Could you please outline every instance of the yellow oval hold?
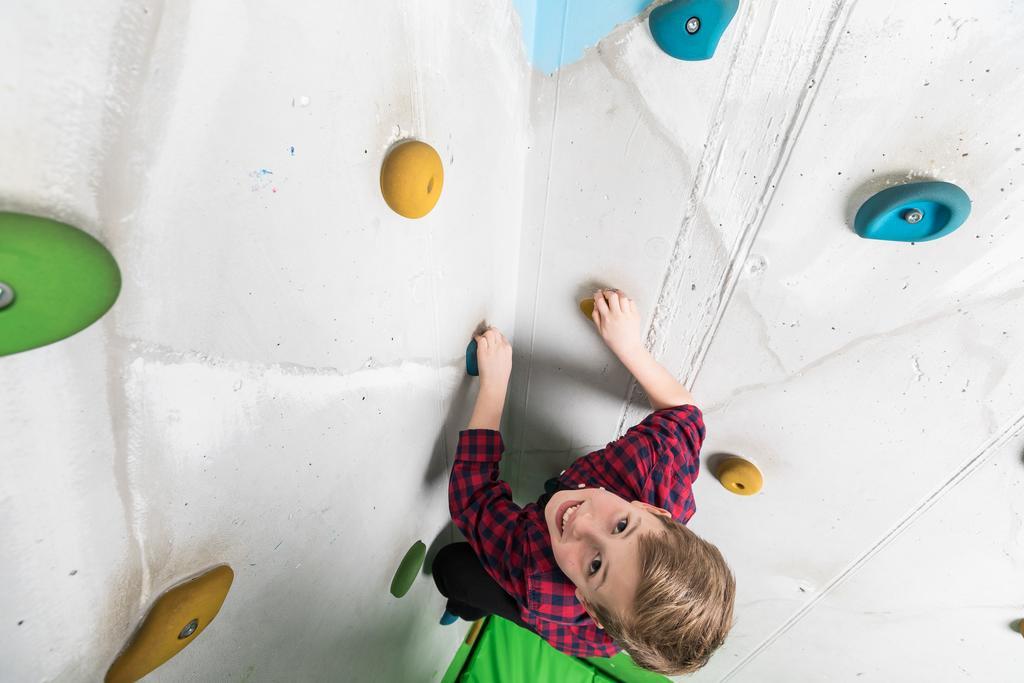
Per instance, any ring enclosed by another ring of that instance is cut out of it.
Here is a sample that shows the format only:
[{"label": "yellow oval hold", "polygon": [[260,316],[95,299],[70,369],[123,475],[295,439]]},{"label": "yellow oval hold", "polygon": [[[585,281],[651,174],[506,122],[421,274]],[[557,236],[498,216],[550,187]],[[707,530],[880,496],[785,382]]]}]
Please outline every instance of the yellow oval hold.
[{"label": "yellow oval hold", "polygon": [[218,613],[226,597],[234,576],[233,570],[227,565],[220,565],[167,591],[159,597],[126,646],[111,665],[104,679],[105,683],[132,683],[142,678],[169,660],[197,638]]},{"label": "yellow oval hold", "polygon": [[416,140],[402,143],[394,147],[385,159],[381,167],[380,182],[382,194],[389,207],[401,216],[414,219],[425,216],[434,208],[441,194],[444,173],[440,156],[430,145]]},{"label": "yellow oval hold", "polygon": [[587,318],[592,320],[592,317],[595,306],[595,302],[593,298],[585,299],[579,302],[579,307],[582,312]]},{"label": "yellow oval hold", "polygon": [[753,463],[738,457],[733,457],[725,460],[718,468],[717,476],[721,484],[730,491],[738,495],[750,496],[759,492],[763,485],[763,477],[760,471]]}]

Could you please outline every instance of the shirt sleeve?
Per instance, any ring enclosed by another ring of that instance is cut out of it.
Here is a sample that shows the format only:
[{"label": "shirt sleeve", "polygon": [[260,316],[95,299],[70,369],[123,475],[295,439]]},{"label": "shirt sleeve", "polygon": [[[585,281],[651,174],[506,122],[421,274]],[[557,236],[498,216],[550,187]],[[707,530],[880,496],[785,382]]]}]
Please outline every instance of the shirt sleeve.
[{"label": "shirt sleeve", "polygon": [[461,431],[449,484],[449,504],[452,520],[469,542],[488,574],[522,605],[527,593],[525,558],[530,546],[525,520],[520,507],[513,502],[510,486],[499,478],[499,464],[504,447],[500,432],[488,429],[470,429]]},{"label": "shirt sleeve", "polygon": [[705,436],[705,428],[700,410],[692,404],[656,410],[614,442],[609,443],[606,448],[579,458],[565,474],[606,488],[632,500],[639,500],[666,509],[677,519],[685,521],[692,515],[695,509],[690,489],[699,472],[699,452]]}]

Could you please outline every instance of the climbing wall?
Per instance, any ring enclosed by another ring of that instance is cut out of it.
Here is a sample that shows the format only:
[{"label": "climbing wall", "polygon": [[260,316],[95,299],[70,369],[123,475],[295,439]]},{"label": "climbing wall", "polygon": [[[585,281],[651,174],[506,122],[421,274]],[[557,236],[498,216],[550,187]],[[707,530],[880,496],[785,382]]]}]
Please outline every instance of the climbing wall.
[{"label": "climbing wall", "polygon": [[[462,359],[469,333],[484,317],[512,332],[528,126],[528,69],[513,8],[508,4],[374,2],[358,9],[320,3],[99,1],[80,5],[54,1],[1,3],[0,29],[0,210],[54,217],[97,238],[111,251],[123,278],[118,301],[99,322],[58,343],[0,358],[0,584],[0,680],[100,680],[158,596],[179,582],[222,562],[234,569],[234,582],[215,620],[150,680],[428,680],[442,676],[466,631],[437,625],[444,603],[423,573],[401,601],[389,593],[392,576],[410,545],[448,542],[446,483],[455,437],[469,416],[471,394]],[[414,222],[392,212],[380,194],[380,168],[388,149],[405,137],[427,140],[444,161],[445,191],[431,214]]]},{"label": "climbing wall", "polygon": [[[620,287],[639,302],[646,345],[695,395],[708,429],[691,528],[719,546],[737,575],[736,623],[726,645],[692,681],[1011,681],[1024,667],[1024,639],[1012,629],[1023,616],[1024,320],[1022,211],[1024,10],[1003,0],[742,2],[711,59],[690,62],[668,56],[651,36],[645,0],[375,2],[356,8],[312,2],[18,2],[0,7],[0,89],[0,211],[41,216],[72,226],[102,243],[120,269],[118,300],[99,321],[61,341],[0,358],[0,680],[99,680],[163,591],[222,563],[235,573],[215,621],[147,680],[439,681],[469,625],[439,626],[444,603],[423,571],[395,598],[392,576],[416,540],[435,550],[456,537],[447,521],[446,482],[455,440],[471,412],[477,381],[465,374],[465,343],[482,320],[501,328],[516,354],[502,432],[509,447],[502,469],[521,501],[535,499],[547,477],[641,421],[651,407],[576,307],[597,285]],[[857,207],[881,189],[923,179],[955,182],[974,202],[965,226],[940,240],[912,244],[861,239],[852,229]],[[383,159],[407,138],[437,150],[444,188],[429,214],[414,220],[395,214],[380,192]],[[725,455],[749,457],[764,473],[764,489],[754,497],[733,496],[712,475]]]},{"label": "climbing wall", "polygon": [[[644,417],[650,406],[572,307],[591,282],[623,288],[640,303],[648,346],[694,393],[708,429],[691,528],[719,545],[738,577],[736,624],[726,644],[694,681],[1011,680],[1024,668],[1024,641],[1014,629],[1023,613],[1024,359],[1022,135],[1022,8],[1002,2],[860,2],[743,3],[712,60],[688,63],[668,58],[653,41],[643,17],[620,25],[576,59],[566,37],[566,64],[534,81],[533,122],[539,152],[528,161],[545,182],[528,195],[517,332],[522,357],[512,440],[524,448],[516,470],[525,491],[573,458],[605,444]],[[860,239],[852,228],[859,205],[882,188],[923,180],[946,180],[966,188],[974,203],[968,223],[947,237],[917,244]],[[710,476],[716,462],[731,454],[753,459],[765,475],[764,489],[753,497],[734,496]],[[587,4],[566,2],[567,22]]]}]

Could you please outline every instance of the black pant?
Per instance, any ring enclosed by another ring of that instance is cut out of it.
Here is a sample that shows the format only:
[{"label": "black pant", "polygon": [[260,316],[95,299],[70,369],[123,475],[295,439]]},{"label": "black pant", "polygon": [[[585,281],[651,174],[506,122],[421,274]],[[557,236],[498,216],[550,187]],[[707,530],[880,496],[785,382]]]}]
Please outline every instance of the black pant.
[{"label": "black pant", "polygon": [[[473,621],[491,614],[497,615],[531,631],[537,632],[520,618],[518,604],[485,570],[469,543],[461,542],[447,545],[439,551],[432,564],[432,573],[438,590],[449,599],[446,607],[448,611],[464,619]],[[538,498],[537,503],[542,510],[554,492],[571,487],[562,484],[556,477],[545,482],[545,493]]]},{"label": "black pant", "polygon": [[485,570],[468,542],[448,544],[439,551],[433,562],[432,573],[437,589],[448,599],[446,610],[470,622],[491,614],[499,616],[529,630],[534,630],[520,618],[518,605]]}]

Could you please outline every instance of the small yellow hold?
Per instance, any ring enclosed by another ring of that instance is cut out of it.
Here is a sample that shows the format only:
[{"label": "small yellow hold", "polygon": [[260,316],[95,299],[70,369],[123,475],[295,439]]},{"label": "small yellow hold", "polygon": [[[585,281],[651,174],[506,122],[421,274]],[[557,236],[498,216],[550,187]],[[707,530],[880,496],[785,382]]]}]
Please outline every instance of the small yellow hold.
[{"label": "small yellow hold", "polygon": [[439,198],[442,190],[444,174],[441,159],[432,146],[419,141],[408,141],[400,144],[393,148],[382,164],[380,176],[381,191],[388,206],[397,213],[405,217],[414,219],[423,217],[433,209]]},{"label": "small yellow hold", "polygon": [[127,646],[118,656],[106,674],[105,683],[132,683],[142,678],[170,659],[196,639],[217,614],[225,599],[234,577],[232,569],[226,565],[221,565],[170,589],[158,598]]},{"label": "small yellow hold", "polygon": [[592,319],[593,312],[595,307],[595,302],[593,298],[587,298],[589,299],[584,299],[579,302],[579,307],[582,312],[588,319]]},{"label": "small yellow hold", "polygon": [[727,459],[718,467],[717,476],[723,486],[730,491],[739,495],[749,496],[757,493],[761,490],[763,483],[763,477],[760,471],[753,463],[738,457],[732,457]]},{"label": "small yellow hold", "polygon": [[482,618],[475,621],[471,627],[464,641],[465,644],[471,646],[475,643],[482,629],[485,620]]}]

